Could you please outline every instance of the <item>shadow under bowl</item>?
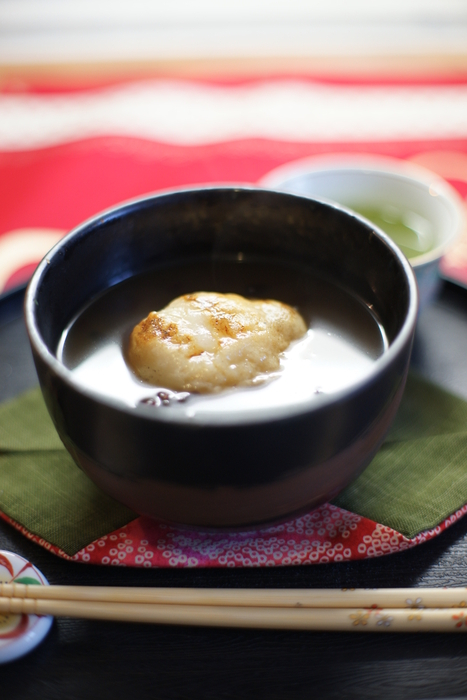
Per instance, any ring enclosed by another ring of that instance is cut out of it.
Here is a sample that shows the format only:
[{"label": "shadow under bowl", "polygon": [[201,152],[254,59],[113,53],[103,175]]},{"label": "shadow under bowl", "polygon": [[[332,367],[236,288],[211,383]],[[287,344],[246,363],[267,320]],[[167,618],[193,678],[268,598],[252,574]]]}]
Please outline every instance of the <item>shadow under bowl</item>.
[{"label": "shadow under bowl", "polygon": [[[295,195],[245,187],[220,187],[167,192],[122,204],[97,216],[75,229],[54,247],[38,267],[28,287],[25,304],[26,323],[43,395],[56,429],[74,460],[101,489],[140,514],[198,527],[248,527],[277,520],[332,499],[367,466],[381,444],[397,410],[405,386],[417,314],[417,288],[411,266],[390,239],[361,218],[336,205]],[[370,307],[387,335],[388,346],[360,381],[332,394],[310,395],[309,400],[283,405],[269,406],[242,414],[220,413],[202,421],[166,410],[149,412],[142,406],[133,407],[82,385],[57,356],[58,343],[71,320],[94,298],[123,280],[167,264],[187,260],[220,260],[240,257],[298,265],[310,275],[328,279]]]}]

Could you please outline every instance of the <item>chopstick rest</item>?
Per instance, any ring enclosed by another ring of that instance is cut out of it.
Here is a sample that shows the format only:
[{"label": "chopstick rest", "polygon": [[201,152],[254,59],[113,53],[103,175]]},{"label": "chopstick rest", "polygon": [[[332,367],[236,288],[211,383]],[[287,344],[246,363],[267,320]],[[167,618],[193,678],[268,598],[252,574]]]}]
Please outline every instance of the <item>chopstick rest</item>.
[{"label": "chopstick rest", "polygon": [[[34,614],[26,615],[14,615],[8,614],[8,608],[0,605],[0,664],[15,660],[31,651],[43,640],[50,630],[53,620],[51,616],[39,617]],[[48,587],[47,579],[40,571],[24,558],[14,553],[0,550],[0,580],[23,580],[32,584],[23,587],[31,589],[40,589]]]}]

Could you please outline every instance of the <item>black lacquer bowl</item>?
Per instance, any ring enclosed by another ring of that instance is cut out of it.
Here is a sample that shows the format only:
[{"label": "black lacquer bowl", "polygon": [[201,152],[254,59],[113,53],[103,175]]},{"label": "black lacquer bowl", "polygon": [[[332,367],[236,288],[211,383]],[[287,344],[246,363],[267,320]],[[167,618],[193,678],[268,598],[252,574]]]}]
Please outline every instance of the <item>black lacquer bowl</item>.
[{"label": "black lacquer bowl", "polygon": [[[397,410],[405,384],[417,314],[417,288],[411,266],[389,238],[349,211],[334,204],[288,194],[250,188],[222,187],[168,192],[132,201],[105,212],[79,226],[54,247],[38,267],[29,286],[25,301],[26,321],[43,395],[60,437],[76,462],[101,489],[137,512],[183,524],[205,527],[244,527],[278,520],[332,498],[365,468],[381,444]],[[390,344],[361,381],[334,395],[310,396],[310,402],[267,408],[247,417],[222,415],[200,423],[170,412],[132,408],[81,386],[55,354],[60,337],[72,318],[94,297],[119,281],[168,262],[197,257],[205,259],[238,254],[307,265],[310,272],[335,280],[373,309],[386,332]]]}]

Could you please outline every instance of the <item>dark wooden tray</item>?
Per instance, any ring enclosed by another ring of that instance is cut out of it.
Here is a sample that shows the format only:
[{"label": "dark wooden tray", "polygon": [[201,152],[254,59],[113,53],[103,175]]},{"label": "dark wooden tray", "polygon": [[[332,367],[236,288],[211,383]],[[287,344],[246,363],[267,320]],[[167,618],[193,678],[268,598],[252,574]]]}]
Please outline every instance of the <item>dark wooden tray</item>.
[{"label": "dark wooden tray", "polygon": [[[64,619],[56,621],[47,639],[30,655],[0,668],[0,699],[97,700],[146,697],[226,700],[339,698],[364,700],[368,698],[407,699],[467,699],[467,635],[422,635],[288,632],[170,627]],[[371,560],[314,566],[234,570],[145,570],[99,567],[64,561],[32,543],[5,523],[0,522],[0,549],[14,550],[34,562],[53,584],[96,585],[258,587],[361,587],[467,585],[467,517],[432,541],[405,552]],[[467,399],[467,290],[445,283],[438,301],[421,314],[414,350],[413,365],[431,379]],[[0,401],[9,398],[36,384],[36,379],[22,316],[23,289],[0,298]]]}]

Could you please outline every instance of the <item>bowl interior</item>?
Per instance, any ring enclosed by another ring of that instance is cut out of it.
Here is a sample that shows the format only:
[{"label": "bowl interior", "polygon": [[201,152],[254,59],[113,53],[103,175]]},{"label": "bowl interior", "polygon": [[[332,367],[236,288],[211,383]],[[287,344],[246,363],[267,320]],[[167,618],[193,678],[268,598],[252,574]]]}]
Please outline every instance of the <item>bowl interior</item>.
[{"label": "bowl interior", "polygon": [[[31,281],[26,301],[26,311],[31,339],[48,363],[65,376],[68,370],[56,360],[56,351],[63,331],[78,312],[93,299],[113,285],[143,272],[172,264],[177,272],[177,264],[189,260],[210,261],[209,270],[203,282],[204,291],[213,291],[213,272],[220,261],[235,260],[239,265],[246,260],[264,260],[303,268],[342,287],[370,307],[385,331],[390,347],[405,328],[410,327],[416,308],[415,282],[409,265],[395,245],[363,220],[336,205],[288,194],[255,189],[215,188],[168,193],[135,201],[104,213],[87,222],[63,239],[42,262]],[[228,291],[242,293],[246,280],[231,277]],[[202,291],[188,288],[183,293]]]}]

